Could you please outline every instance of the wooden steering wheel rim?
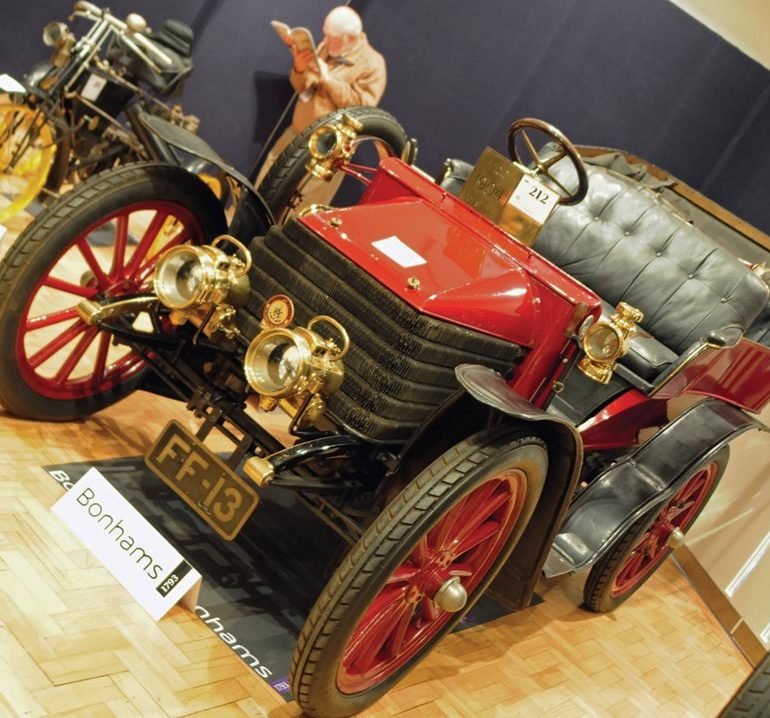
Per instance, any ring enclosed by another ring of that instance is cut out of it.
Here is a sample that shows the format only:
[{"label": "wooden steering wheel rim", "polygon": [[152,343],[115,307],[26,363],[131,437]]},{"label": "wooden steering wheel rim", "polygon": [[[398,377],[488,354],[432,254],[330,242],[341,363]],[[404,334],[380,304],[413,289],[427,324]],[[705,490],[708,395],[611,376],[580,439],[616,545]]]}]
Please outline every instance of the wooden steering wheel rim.
[{"label": "wooden steering wheel rim", "polygon": [[[522,134],[535,163],[537,171],[546,177],[559,188],[563,191],[558,200],[558,204],[569,205],[577,204],[585,198],[588,188],[588,179],[585,166],[576,148],[558,128],[542,120],[534,118],[523,118],[511,123],[507,133],[507,140],[509,155],[515,161],[525,166],[528,164],[521,158],[516,143],[517,135]],[[577,189],[573,192],[569,192],[550,172],[550,168],[556,161],[552,158],[545,162],[539,155],[524,131],[528,128],[539,130],[548,136],[558,145],[559,149],[556,159],[569,158],[575,169],[578,179]]]}]

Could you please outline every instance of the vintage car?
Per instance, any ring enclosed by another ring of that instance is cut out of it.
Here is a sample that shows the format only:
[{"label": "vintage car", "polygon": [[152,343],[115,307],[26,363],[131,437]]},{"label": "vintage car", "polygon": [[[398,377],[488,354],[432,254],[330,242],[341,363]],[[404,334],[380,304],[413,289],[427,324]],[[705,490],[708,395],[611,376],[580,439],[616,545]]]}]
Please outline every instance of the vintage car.
[{"label": "vintage car", "polygon": [[[15,415],[40,420],[73,420],[99,410],[140,388],[179,398],[202,420],[196,436],[172,421],[146,454],[146,463],[225,539],[233,539],[257,507],[260,489],[268,484],[292,491],[351,545],[308,616],[290,670],[293,696],[311,716],[348,716],[371,704],[409,671],[490,586],[514,608],[527,607],[539,577],[586,571],[586,608],[608,612],[628,598],[655,570],[695,520],[724,473],[731,437],[761,424],[747,412],[758,412],[770,398],[770,311],[763,267],[745,264],[682,217],[655,191],[600,164],[587,165],[561,132],[539,120],[519,120],[509,128],[509,159],[488,148],[473,167],[450,161],[438,182],[413,165],[414,147],[396,121],[379,109],[355,108],[323,118],[290,145],[257,192],[200,140],[151,120],[150,126],[169,140],[220,165],[243,186],[239,204],[229,224],[217,199],[199,179],[178,167],[156,163],[127,166],[93,177],[50,206],[25,230],[0,264],[0,402]],[[366,188],[354,206],[299,208],[304,182],[341,171],[359,178]],[[285,411],[293,442],[282,442],[264,427],[265,411]],[[374,140],[380,159],[375,168],[351,161],[362,139]],[[224,460],[203,442],[219,432],[233,447]],[[552,143],[535,150],[534,132],[545,132]]]}]

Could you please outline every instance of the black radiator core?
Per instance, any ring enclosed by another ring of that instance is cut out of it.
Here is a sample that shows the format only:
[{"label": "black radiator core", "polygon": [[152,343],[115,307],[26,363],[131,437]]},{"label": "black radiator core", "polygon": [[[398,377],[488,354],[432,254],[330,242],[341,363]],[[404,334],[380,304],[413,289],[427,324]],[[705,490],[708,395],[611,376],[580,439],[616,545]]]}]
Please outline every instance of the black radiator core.
[{"label": "black radiator core", "polygon": [[[345,378],[341,388],[328,399],[328,409],[335,419],[349,430],[376,442],[404,442],[433,409],[458,387],[453,368],[461,363],[479,363],[506,373],[524,351],[515,344],[421,314],[402,300],[298,221],[291,221],[282,228],[272,228],[265,237],[255,237],[250,246],[253,261],[250,277],[252,291],[249,301],[238,317],[241,330],[250,338],[258,334],[264,301],[275,294],[287,294],[295,303],[296,323],[304,325],[315,315],[326,314],[338,320],[350,334],[351,347],[344,360]],[[333,332],[327,325],[318,324],[318,332]]]}]

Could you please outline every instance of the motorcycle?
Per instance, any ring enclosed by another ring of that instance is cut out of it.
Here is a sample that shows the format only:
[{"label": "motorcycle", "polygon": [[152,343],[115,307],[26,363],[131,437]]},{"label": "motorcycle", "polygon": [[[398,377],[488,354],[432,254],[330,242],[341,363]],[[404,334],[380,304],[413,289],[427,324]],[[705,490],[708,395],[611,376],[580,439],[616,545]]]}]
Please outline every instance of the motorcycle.
[{"label": "motorcycle", "polygon": [[[143,113],[161,117],[189,131],[197,131],[199,118],[184,114],[180,105],[166,102],[179,96],[194,66],[191,57],[194,39],[192,29],[177,20],[167,20],[158,32],[150,32],[143,16],[132,12],[123,20],[85,0],[78,0],[69,19],[84,18],[93,24],[79,39],[64,22],[51,22],[44,27],[43,42],[53,50],[50,59],[35,66],[19,82],[6,74],[0,76],[0,92],[7,93],[7,99],[0,101],[0,224],[26,207],[42,192],[49,196],[57,193],[65,182],[74,184],[102,170],[133,161],[153,159],[179,163],[173,151],[155,135],[147,131],[141,119]],[[199,163],[187,167],[194,172],[203,171]]]}]

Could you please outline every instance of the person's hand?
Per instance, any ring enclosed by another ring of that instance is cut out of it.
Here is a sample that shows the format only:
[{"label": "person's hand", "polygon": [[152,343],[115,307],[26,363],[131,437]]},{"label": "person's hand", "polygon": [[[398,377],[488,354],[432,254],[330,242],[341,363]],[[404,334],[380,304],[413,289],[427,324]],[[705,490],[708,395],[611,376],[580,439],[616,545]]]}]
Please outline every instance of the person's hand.
[{"label": "person's hand", "polygon": [[328,64],[319,57],[317,62],[318,68],[318,73],[321,81],[326,82],[330,77],[330,72]]},{"label": "person's hand", "polygon": [[303,52],[298,52],[294,46],[292,46],[293,63],[294,70],[299,73],[304,73],[307,69],[309,64],[315,60],[314,54],[311,49]]}]

